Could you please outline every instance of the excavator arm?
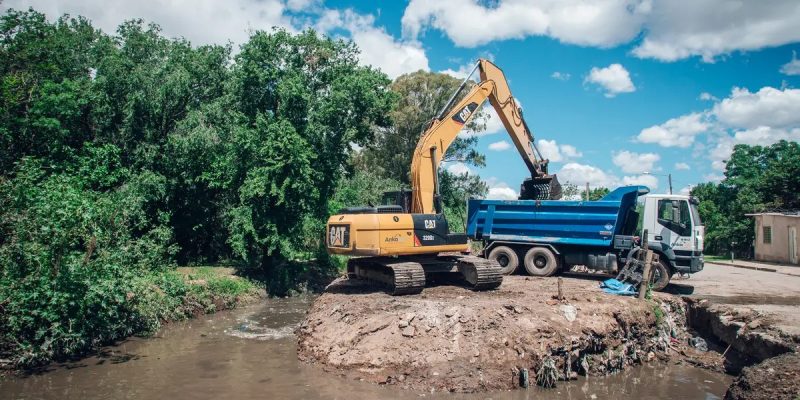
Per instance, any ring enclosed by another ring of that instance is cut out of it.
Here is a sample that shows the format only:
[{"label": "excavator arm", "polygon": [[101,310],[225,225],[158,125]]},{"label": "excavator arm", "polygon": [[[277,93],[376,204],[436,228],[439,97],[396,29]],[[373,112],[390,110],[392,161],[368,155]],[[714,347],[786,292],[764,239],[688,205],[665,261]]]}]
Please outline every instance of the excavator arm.
[{"label": "excavator arm", "polygon": [[535,145],[533,137],[511,92],[502,70],[488,60],[480,59],[475,68],[479,69],[481,81],[475,86],[459,101],[454,101],[465,87],[470,77],[468,76],[437,117],[433,119],[419,140],[413,156],[411,167],[412,198],[411,213],[429,214],[435,213],[439,207],[435,204],[438,197],[438,168],[445,153],[462,129],[487,98],[494,108],[529,170],[532,176],[522,184],[521,199],[560,199],[561,189],[555,175],[548,175],[547,170],[548,161],[542,157]]}]

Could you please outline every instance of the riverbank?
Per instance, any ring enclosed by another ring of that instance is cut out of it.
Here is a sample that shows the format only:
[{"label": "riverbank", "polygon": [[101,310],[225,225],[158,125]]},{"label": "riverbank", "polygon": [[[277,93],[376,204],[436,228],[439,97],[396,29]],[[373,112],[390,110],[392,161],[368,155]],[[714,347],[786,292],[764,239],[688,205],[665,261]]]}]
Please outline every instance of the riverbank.
[{"label": "riverbank", "polygon": [[440,400],[525,400],[533,398],[544,400],[581,399],[611,400],[623,397],[634,399],[672,398],[707,400],[721,398],[731,380],[728,376],[683,364],[653,363],[635,368],[629,368],[614,375],[561,382],[555,390],[531,389],[475,394],[457,394],[402,390],[395,386],[371,384],[326,373],[316,366],[299,361],[293,331],[305,316],[315,296],[301,296],[286,298],[269,298],[232,310],[169,324],[151,338],[131,337],[114,346],[105,347],[95,355],[84,359],[49,365],[46,373],[0,378],[0,397],[51,400],[149,399],[198,400],[227,398],[242,399],[330,400],[346,398],[350,400],[386,399],[409,400],[419,399]]},{"label": "riverbank", "polygon": [[521,386],[527,376],[531,387],[546,378],[557,381],[573,380],[580,375],[603,376],[658,359],[663,360],[692,356],[695,351],[687,346],[689,336],[684,327],[682,301],[668,295],[658,295],[655,299],[645,301],[602,293],[596,280],[563,278],[564,300],[557,300],[557,279],[509,276],[497,291],[477,292],[451,285],[426,288],[421,295],[392,297],[361,281],[342,279],[335,281],[313,304],[306,319],[297,330],[299,356],[301,360],[320,365],[323,369],[351,378],[415,390],[445,392],[477,392],[512,389]]},{"label": "riverbank", "polygon": [[[74,301],[56,305],[60,307],[79,306],[80,310],[69,312],[63,310],[41,307],[32,307],[22,314],[8,308],[0,308],[0,319],[8,329],[0,339],[0,370],[10,371],[36,368],[51,362],[72,359],[86,355],[101,347],[131,336],[148,336],[158,331],[164,323],[169,323],[237,307],[263,297],[265,293],[262,285],[245,278],[236,276],[232,268],[206,267],[185,267],[177,269],[171,268],[130,276],[86,282],[79,304]],[[70,319],[69,314],[81,315],[79,320]],[[30,331],[39,332],[34,335],[27,335]]]},{"label": "riverbank", "polygon": [[709,265],[706,271],[691,278],[676,280],[666,293],[656,293],[652,300],[644,301],[601,293],[594,278],[562,277],[566,300],[555,300],[558,279],[508,276],[499,290],[478,293],[456,286],[430,286],[417,296],[391,297],[367,283],[339,278],[315,302],[303,324],[297,329],[299,359],[345,377],[416,390],[468,392],[512,389],[520,386],[520,377],[527,373],[532,386],[543,366],[557,380],[569,380],[579,374],[589,376],[603,375],[656,359],[695,366],[736,376],[746,367],[768,369],[760,364],[782,354],[796,352],[799,342],[796,304],[800,283],[774,273]]}]

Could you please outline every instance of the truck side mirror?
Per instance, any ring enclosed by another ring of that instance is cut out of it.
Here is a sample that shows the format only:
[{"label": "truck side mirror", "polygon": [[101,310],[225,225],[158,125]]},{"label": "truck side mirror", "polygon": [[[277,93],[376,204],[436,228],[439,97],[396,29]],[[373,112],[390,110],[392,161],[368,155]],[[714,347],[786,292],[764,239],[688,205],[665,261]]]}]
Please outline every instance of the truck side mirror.
[{"label": "truck side mirror", "polygon": [[672,201],[672,222],[679,224],[681,223],[681,212],[680,205],[679,201]]}]

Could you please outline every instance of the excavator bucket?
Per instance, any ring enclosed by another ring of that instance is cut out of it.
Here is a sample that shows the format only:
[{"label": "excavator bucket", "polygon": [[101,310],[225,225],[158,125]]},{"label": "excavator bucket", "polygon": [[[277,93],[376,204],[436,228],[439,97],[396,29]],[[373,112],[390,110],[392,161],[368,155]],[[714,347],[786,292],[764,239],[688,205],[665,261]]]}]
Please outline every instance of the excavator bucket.
[{"label": "excavator bucket", "polygon": [[558,181],[556,175],[548,175],[543,177],[533,178],[528,178],[522,183],[520,193],[520,200],[559,200],[562,196],[562,187]]}]

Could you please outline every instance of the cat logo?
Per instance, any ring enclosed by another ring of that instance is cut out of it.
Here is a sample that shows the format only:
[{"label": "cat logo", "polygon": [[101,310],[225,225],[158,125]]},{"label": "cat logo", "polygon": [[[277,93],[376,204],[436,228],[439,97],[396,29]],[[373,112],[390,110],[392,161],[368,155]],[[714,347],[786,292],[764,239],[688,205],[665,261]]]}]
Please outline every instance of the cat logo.
[{"label": "cat logo", "polygon": [[328,247],[338,247],[349,248],[349,225],[331,225],[329,229],[328,242]]},{"label": "cat logo", "polygon": [[471,102],[463,108],[451,118],[459,124],[463,125],[470,117],[474,111],[478,108],[478,104],[474,102]]}]

